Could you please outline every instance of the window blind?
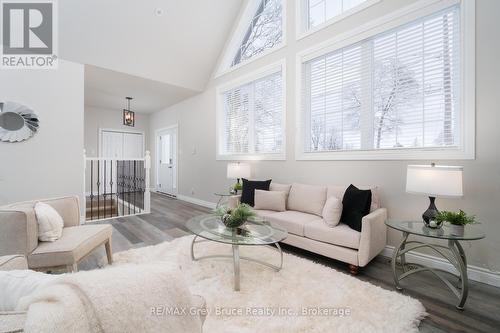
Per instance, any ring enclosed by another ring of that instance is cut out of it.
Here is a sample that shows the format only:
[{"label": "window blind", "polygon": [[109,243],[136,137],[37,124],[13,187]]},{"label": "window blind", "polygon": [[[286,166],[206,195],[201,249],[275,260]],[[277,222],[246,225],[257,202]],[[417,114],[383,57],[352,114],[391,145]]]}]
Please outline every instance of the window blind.
[{"label": "window blind", "polygon": [[460,142],[459,120],[460,46],[459,7],[455,6],[445,10],[310,60],[303,64],[303,110],[305,114],[305,151],[365,150],[446,147],[457,146]]},{"label": "window blind", "polygon": [[283,148],[283,116],[282,93],[282,73],[280,71],[229,90],[223,93],[224,107],[223,130],[221,134],[223,141],[222,154],[274,154],[281,153]]},{"label": "window blind", "polygon": [[368,0],[307,0],[308,16],[308,28],[312,28],[321,24],[325,22],[334,17],[338,16],[347,11],[359,5]]}]

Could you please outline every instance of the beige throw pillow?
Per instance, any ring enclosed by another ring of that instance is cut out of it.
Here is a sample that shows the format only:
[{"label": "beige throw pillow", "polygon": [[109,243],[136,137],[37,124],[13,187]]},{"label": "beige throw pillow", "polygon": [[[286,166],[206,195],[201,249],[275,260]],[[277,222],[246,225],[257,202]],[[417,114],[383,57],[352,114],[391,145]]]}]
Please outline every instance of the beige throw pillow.
[{"label": "beige throw pillow", "polygon": [[333,227],[337,226],[339,224],[342,213],[342,201],[338,198],[334,196],[330,196],[327,200],[323,209],[322,214],[323,219],[328,226]]},{"label": "beige throw pillow", "polygon": [[40,241],[50,241],[50,242],[58,240],[61,237],[64,224],[63,219],[55,209],[49,205],[41,202],[37,202],[34,208],[37,220],[38,226],[38,237]]},{"label": "beige throw pillow", "polygon": [[255,190],[254,203],[254,209],[261,210],[269,210],[281,212],[286,210],[286,199],[287,193],[280,191],[275,191]]}]

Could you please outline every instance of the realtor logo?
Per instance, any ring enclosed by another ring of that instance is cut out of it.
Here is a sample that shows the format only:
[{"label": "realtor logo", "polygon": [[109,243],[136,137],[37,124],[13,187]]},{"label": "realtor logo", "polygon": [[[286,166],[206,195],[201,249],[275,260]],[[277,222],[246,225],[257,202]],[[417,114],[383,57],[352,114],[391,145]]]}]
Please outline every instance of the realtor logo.
[{"label": "realtor logo", "polygon": [[7,0],[1,2],[2,14],[2,55],[1,68],[21,68],[25,69],[30,68],[57,68],[56,44],[55,5],[52,1],[35,1],[29,2],[23,1]]}]

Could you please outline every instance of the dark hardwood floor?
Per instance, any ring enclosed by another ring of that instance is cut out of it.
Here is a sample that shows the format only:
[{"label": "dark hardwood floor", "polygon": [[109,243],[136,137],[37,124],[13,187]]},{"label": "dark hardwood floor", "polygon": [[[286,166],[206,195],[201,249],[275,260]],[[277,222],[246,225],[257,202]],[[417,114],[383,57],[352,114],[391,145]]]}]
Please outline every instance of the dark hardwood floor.
[{"label": "dark hardwood floor", "polygon": [[[463,312],[455,309],[456,298],[442,283],[430,273],[420,273],[407,278],[401,284],[405,288],[402,293],[418,299],[423,303],[429,315],[420,325],[420,332],[500,332],[500,289],[484,284],[470,281],[469,296]],[[110,223],[113,227],[113,251],[118,252],[123,250],[156,244],[189,234],[185,227],[185,223],[190,217],[209,212],[210,209],[157,194],[152,194],[151,201],[151,214],[109,220],[97,223]],[[375,259],[355,277],[389,290],[395,290],[393,283],[390,263],[390,259],[380,256]],[[284,250],[328,266],[348,274],[348,265],[340,262],[289,246],[283,245]],[[96,268],[100,259],[105,256],[104,249],[98,249],[90,256],[79,264],[79,270]],[[387,316],[390,321],[391,314]]]}]

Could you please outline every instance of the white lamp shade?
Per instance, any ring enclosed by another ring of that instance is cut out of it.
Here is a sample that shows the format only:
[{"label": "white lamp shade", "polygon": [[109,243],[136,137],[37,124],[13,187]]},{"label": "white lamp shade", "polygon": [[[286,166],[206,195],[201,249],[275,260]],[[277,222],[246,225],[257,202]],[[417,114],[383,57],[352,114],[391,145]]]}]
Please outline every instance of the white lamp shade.
[{"label": "white lamp shade", "polygon": [[227,178],[231,179],[246,178],[250,178],[251,174],[251,169],[250,164],[244,163],[228,163],[227,168]]},{"label": "white lamp shade", "polygon": [[460,197],[463,195],[462,180],[463,167],[457,166],[442,166],[420,165],[408,165],[407,172],[406,192],[410,193],[423,194],[433,197]]}]

